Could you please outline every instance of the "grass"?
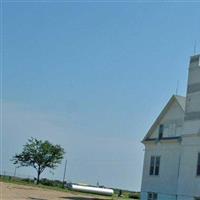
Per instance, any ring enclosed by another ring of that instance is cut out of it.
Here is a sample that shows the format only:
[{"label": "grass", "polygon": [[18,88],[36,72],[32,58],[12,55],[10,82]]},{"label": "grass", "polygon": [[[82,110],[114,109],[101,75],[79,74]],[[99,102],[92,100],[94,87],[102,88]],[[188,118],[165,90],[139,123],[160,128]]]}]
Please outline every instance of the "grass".
[{"label": "grass", "polygon": [[[0,177],[0,182],[10,183],[19,185],[35,187],[46,189],[58,191],[63,192],[67,192],[75,195],[79,195],[83,194],[83,193],[70,190],[69,189],[56,186],[48,186],[40,184],[37,185],[32,182],[22,181],[24,180],[12,178],[11,179],[8,177]],[[92,194],[88,193],[84,193],[84,194],[92,197],[97,197],[99,198],[102,197],[107,199],[110,200],[114,199],[112,197],[108,197],[100,195]]]},{"label": "grass", "polygon": [[[39,184],[37,185],[32,182],[29,182],[18,178],[8,177],[7,176],[5,177],[0,176],[0,182],[10,183],[20,185],[35,187],[39,187],[40,188],[53,190],[63,192],[68,192],[75,195],[79,195],[83,194],[82,192],[78,192],[70,190],[66,188],[62,188],[61,186],[50,186]],[[123,197],[118,197],[116,193],[111,197],[100,195],[88,193],[83,193],[86,195],[88,195],[95,198],[102,198],[106,200],[131,200],[131,198],[129,198],[130,193],[126,192],[124,192],[123,195]]]},{"label": "grass", "polygon": [[38,187],[46,189],[51,189],[64,192],[68,192],[69,190],[64,188],[52,186],[48,186],[40,184],[37,185],[32,182],[28,182],[17,178],[11,178],[11,179],[7,177],[0,177],[0,180],[1,182],[12,183],[14,184],[27,186]]}]

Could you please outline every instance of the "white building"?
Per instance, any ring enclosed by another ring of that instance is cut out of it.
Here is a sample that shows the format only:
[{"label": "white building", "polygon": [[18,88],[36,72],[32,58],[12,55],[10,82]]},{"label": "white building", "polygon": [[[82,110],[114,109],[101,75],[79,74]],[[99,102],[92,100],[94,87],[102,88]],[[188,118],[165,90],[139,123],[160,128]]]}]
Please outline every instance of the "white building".
[{"label": "white building", "polygon": [[141,200],[200,200],[200,55],[196,55],[191,57],[190,61],[187,94],[186,98],[179,96],[172,96],[171,98],[158,117],[142,141],[145,146],[145,152],[141,193]]}]

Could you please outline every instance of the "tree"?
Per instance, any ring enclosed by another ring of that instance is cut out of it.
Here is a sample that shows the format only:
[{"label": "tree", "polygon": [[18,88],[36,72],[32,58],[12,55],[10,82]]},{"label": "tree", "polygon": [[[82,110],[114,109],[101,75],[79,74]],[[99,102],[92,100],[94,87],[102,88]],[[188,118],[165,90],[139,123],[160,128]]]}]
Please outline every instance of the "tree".
[{"label": "tree", "polygon": [[64,156],[64,149],[59,145],[54,145],[52,144],[48,141],[37,140],[36,138],[30,138],[32,139],[28,139],[28,141],[23,147],[23,149],[21,153],[14,156],[12,160],[14,164],[16,164],[20,166],[24,166],[26,167],[30,166],[37,170],[37,185],[39,182],[41,173],[47,168],[55,169],[56,168],[58,164],[60,164]]}]

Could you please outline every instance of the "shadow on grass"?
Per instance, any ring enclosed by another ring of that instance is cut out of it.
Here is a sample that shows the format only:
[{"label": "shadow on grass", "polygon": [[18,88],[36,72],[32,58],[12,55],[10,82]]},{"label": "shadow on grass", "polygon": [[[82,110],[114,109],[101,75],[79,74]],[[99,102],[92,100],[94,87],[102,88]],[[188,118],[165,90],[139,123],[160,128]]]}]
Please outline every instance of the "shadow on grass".
[{"label": "shadow on grass", "polygon": [[72,200],[103,200],[103,199],[91,197],[60,197],[61,199]]},{"label": "shadow on grass", "polygon": [[28,199],[33,200],[47,200],[49,199],[36,198],[32,197],[28,197]]}]

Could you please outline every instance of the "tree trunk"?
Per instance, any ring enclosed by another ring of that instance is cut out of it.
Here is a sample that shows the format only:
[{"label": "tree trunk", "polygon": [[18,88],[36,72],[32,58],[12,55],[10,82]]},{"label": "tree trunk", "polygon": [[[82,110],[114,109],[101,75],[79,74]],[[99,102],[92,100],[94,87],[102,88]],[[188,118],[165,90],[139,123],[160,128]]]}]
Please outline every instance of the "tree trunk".
[{"label": "tree trunk", "polygon": [[40,178],[40,170],[38,170],[37,173],[37,184],[39,184]]}]

